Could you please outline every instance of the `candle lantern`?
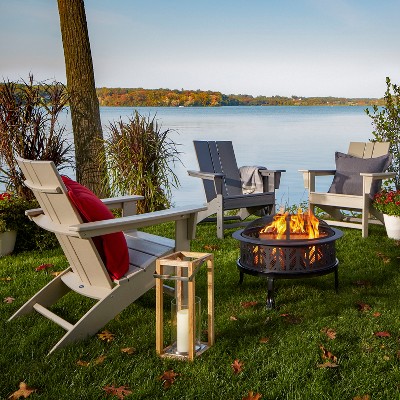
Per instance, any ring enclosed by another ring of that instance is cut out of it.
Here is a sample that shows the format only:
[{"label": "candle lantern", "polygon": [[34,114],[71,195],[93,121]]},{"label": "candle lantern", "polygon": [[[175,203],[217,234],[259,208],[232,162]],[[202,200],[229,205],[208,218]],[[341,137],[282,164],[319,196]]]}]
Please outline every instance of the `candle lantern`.
[{"label": "candle lantern", "polygon": [[[156,352],[163,357],[169,357],[187,360],[192,360],[214,344],[214,288],[213,275],[214,263],[212,254],[206,253],[187,252],[181,251],[157,260],[155,277],[156,281]],[[201,342],[201,299],[195,295],[195,278],[197,273],[204,264],[207,268],[207,278],[208,342]],[[163,332],[164,328],[163,313],[163,280],[170,280],[175,282],[174,297],[171,303],[171,344],[164,348],[164,337]]]}]

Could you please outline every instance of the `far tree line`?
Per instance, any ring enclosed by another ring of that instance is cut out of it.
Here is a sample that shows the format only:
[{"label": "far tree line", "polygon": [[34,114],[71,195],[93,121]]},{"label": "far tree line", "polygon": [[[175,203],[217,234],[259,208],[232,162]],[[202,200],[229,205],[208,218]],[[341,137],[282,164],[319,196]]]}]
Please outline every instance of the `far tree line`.
[{"label": "far tree line", "polygon": [[181,106],[188,107],[206,107],[229,106],[296,106],[300,105],[307,106],[330,106],[334,105],[339,106],[363,106],[384,105],[383,99],[369,98],[320,97],[308,97],[294,96],[288,97],[276,95],[277,96],[256,96],[241,94],[231,94],[227,95],[220,92],[195,90],[146,89],[140,88],[107,88],[103,87],[96,90],[100,105],[103,106],[160,107],[177,107]]}]

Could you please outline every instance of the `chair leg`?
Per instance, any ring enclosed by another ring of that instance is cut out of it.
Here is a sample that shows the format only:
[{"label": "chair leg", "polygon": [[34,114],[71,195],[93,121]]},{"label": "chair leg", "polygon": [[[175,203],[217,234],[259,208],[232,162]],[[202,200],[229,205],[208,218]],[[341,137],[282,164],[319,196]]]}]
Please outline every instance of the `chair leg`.
[{"label": "chair leg", "polygon": [[[62,275],[59,275],[51,281],[32,297],[19,309],[7,320],[10,321],[19,316],[28,314],[34,311],[33,306],[38,303],[44,307],[48,307],[55,303],[62,297],[66,294],[72,290],[65,285],[61,279]],[[69,267],[64,273],[70,271]]]}]

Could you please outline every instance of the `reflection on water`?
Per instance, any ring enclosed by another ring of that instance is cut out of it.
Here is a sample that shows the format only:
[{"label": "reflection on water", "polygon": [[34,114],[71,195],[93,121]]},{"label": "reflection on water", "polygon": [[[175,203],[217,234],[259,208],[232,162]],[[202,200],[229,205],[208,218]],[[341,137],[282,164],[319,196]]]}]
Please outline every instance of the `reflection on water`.
[{"label": "reflection on water", "polygon": [[[172,130],[170,138],[180,144],[182,165],[175,165],[175,171],[181,183],[180,189],[173,189],[173,201],[175,205],[196,204],[205,202],[201,180],[187,175],[187,169],[199,169],[192,144],[193,140],[229,140],[233,142],[238,165],[263,165],[270,169],[284,169],[288,171],[282,175],[281,184],[276,200],[280,204],[298,204],[307,199],[299,169],[335,169],[334,156],[335,151],[347,152],[349,141],[367,141],[372,138],[370,118],[366,116],[363,107],[230,107],[208,108],[150,108],[137,108],[142,115],[156,115],[163,128]],[[134,108],[128,107],[101,107],[101,116],[105,135],[109,122],[132,115]],[[327,190],[332,179],[323,177],[319,180],[318,190]],[[69,131],[71,124],[67,115],[67,124]]]}]

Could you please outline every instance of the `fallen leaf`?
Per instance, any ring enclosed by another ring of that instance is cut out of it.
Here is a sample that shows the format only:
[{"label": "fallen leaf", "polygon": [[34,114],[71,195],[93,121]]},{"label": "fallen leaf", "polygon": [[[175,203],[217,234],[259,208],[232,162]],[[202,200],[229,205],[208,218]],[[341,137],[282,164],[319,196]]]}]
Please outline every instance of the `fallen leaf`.
[{"label": "fallen leaf", "polygon": [[262,395],[258,393],[254,393],[253,391],[249,391],[248,395],[242,398],[242,400],[257,400],[261,399]]},{"label": "fallen leaf", "polygon": [[374,336],[379,337],[389,337],[392,335],[389,332],[385,331],[381,331],[377,332],[374,332]]},{"label": "fallen leaf", "polygon": [[230,320],[233,321],[237,321],[237,317],[235,316],[230,316]]},{"label": "fallen leaf", "polygon": [[250,301],[246,302],[241,302],[241,306],[244,308],[248,308],[256,306],[258,303],[258,301]]},{"label": "fallen leaf", "polygon": [[114,334],[109,332],[109,331],[106,330],[96,335],[98,336],[100,340],[104,341],[109,342],[113,341],[115,336]]},{"label": "fallen leaf", "polygon": [[98,365],[103,363],[107,357],[108,356],[102,355],[100,356],[93,361],[94,366],[95,365]]},{"label": "fallen leaf", "polygon": [[259,342],[265,344],[263,343],[268,343],[270,339],[267,337],[262,337],[259,341]]},{"label": "fallen leaf", "polygon": [[375,312],[371,315],[376,318],[377,317],[381,316],[381,313],[379,312]]},{"label": "fallen leaf", "polygon": [[336,331],[334,329],[325,327],[325,328],[322,329],[321,332],[325,333],[328,338],[332,340],[334,340],[336,337]]},{"label": "fallen leaf", "polygon": [[126,348],[121,348],[121,352],[127,354],[131,355],[135,353],[136,351],[136,349],[132,347],[128,347]]},{"label": "fallen leaf", "polygon": [[386,361],[390,360],[390,357],[386,355],[382,357],[384,358],[383,359]]},{"label": "fallen leaf", "polygon": [[215,245],[204,245],[203,248],[208,251],[214,251],[219,250],[219,246]]},{"label": "fallen leaf", "polygon": [[121,400],[125,398],[125,396],[132,394],[132,391],[128,389],[130,388],[126,386],[115,387],[113,386],[106,386],[102,388],[106,393],[110,395],[116,396]]},{"label": "fallen leaf", "polygon": [[359,396],[352,397],[354,398],[351,400],[370,400],[370,395],[366,394],[365,395]]},{"label": "fallen leaf", "polygon": [[79,366],[88,367],[90,364],[90,362],[82,360],[79,360],[75,363]]},{"label": "fallen leaf", "polygon": [[389,263],[391,260],[391,258],[380,252],[378,252],[376,253],[378,257],[382,259],[385,264]]},{"label": "fallen leaf", "polygon": [[353,284],[357,286],[364,287],[371,287],[372,285],[370,281],[364,280],[356,280],[358,281],[354,281]]},{"label": "fallen leaf", "polygon": [[173,370],[169,370],[167,371],[166,371],[158,378],[162,381],[163,385],[164,388],[167,389],[173,384],[177,376],[179,376],[179,374],[174,372]]},{"label": "fallen leaf", "polygon": [[322,364],[318,364],[318,368],[324,369],[325,368],[337,368],[339,365],[334,362],[327,361]]},{"label": "fallen leaf", "polygon": [[11,277],[2,277],[1,276],[0,281],[10,282],[12,279]]},{"label": "fallen leaf", "polygon": [[36,270],[34,271],[39,271],[44,270],[50,268],[54,266],[53,264],[42,264],[34,269]]},{"label": "fallen leaf", "polygon": [[320,345],[320,348],[322,352],[322,356],[321,354],[322,359],[330,360],[334,362],[335,363],[337,363],[337,357],[334,355],[329,351],[322,345]]},{"label": "fallen leaf", "polygon": [[15,302],[15,298],[11,297],[7,297],[2,300],[6,303],[11,304],[14,300]]},{"label": "fallen leaf", "polygon": [[367,304],[362,302],[358,302],[357,304],[359,311],[363,312],[371,310],[371,306]]},{"label": "fallen leaf", "polygon": [[244,364],[237,359],[235,359],[233,363],[231,365],[234,374],[238,374],[241,373],[243,368]]},{"label": "fallen leaf", "polygon": [[16,400],[22,398],[20,397],[26,398],[30,396],[33,393],[37,391],[37,389],[29,387],[25,382],[20,382],[19,387],[20,388],[8,397],[9,400]]},{"label": "fallen leaf", "polygon": [[55,272],[52,272],[49,274],[55,277],[59,276],[63,271],[53,271]]}]

